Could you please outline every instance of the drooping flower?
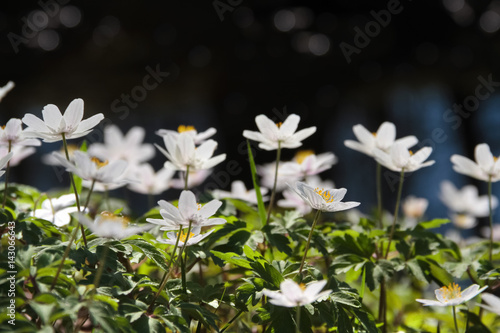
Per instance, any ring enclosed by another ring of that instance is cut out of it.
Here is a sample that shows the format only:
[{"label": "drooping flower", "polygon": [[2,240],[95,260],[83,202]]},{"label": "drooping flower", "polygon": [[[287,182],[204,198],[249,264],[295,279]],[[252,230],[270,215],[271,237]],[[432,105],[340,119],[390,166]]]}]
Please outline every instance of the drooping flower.
[{"label": "drooping flower", "polygon": [[11,118],[6,124],[6,125],[0,128],[0,146],[12,147],[17,146],[39,146],[42,144],[38,139],[28,138],[22,128],[22,120],[15,118]]},{"label": "drooping flower", "polygon": [[435,290],[436,300],[420,299],[416,299],[416,301],[421,303],[425,306],[456,306],[466,302],[470,300],[479,294],[483,291],[489,287],[485,285],[483,288],[479,288],[480,286],[476,284],[470,286],[462,291],[459,285],[455,283],[451,283],[448,287],[444,286],[441,288]]},{"label": "drooping flower", "polygon": [[124,185],[130,181],[121,177],[127,167],[127,162],[123,160],[116,160],[110,163],[106,161],[103,162],[89,155],[88,153],[80,151],[75,151],[74,154],[73,162],[67,161],[63,155],[57,152],[52,153],[55,158],[59,161],[61,165],[65,167],[67,171],[74,173],[85,181],[102,183],[103,184],[117,184]]},{"label": "drooping flower", "polygon": [[171,187],[171,180],[175,172],[175,171],[163,168],[156,172],[150,164],[146,163],[140,165],[133,168],[129,173],[133,175],[137,182],[130,183],[128,186],[129,189],[135,192],[143,194],[149,194],[156,195],[162,193]]},{"label": "drooping flower", "polygon": [[0,158],[0,176],[1,176],[6,172],[3,170],[7,165],[7,164],[10,160],[14,154],[11,152]]},{"label": "drooping flower", "polygon": [[177,136],[170,135],[166,135],[163,137],[166,149],[166,150],[158,145],[154,145],[167,157],[168,161],[165,164],[165,168],[173,170],[177,170],[186,171],[189,167],[189,170],[194,170],[209,169],[225,160],[227,154],[222,154],[212,157],[218,143],[213,140],[207,140],[198,147],[196,147],[193,137],[185,131]]},{"label": "drooping flower", "polygon": [[418,198],[412,195],[409,195],[404,201],[402,207],[404,214],[407,218],[411,218],[416,219],[423,217],[424,214],[428,206],[428,200],[424,198]]},{"label": "drooping flower", "polygon": [[[34,147],[30,147],[18,145],[13,147],[12,146],[11,151],[13,154],[12,159],[11,157],[9,166],[13,167],[17,165],[23,160],[37,151]],[[0,158],[6,155],[9,151],[8,147],[2,146],[0,146]]]},{"label": "drooping flower", "polygon": [[488,293],[483,293],[481,296],[482,300],[487,304],[485,305],[478,305],[489,311],[498,315],[500,315],[500,298],[492,294]]},{"label": "drooping flower", "polygon": [[495,182],[500,180],[500,162],[497,157],[494,157],[491,152],[489,145],[485,143],[479,144],[475,147],[475,162],[466,157],[456,154],[451,156],[451,160],[453,164],[453,168],[456,172],[467,175],[476,179],[488,182],[490,180]]},{"label": "drooping flower", "polygon": [[[296,210],[304,216],[312,211],[312,207],[299,195],[289,187],[282,192],[283,198],[277,201],[277,206],[284,208],[292,208]],[[313,187],[324,188],[334,188],[334,184],[332,181],[328,180],[323,181],[319,176],[311,176],[307,178],[307,184]]]},{"label": "drooping flower", "polygon": [[[211,234],[215,229],[213,229],[201,235],[201,227],[196,227],[191,230],[188,238],[187,232],[181,232],[179,239],[178,246],[182,248],[186,242],[186,246],[194,245],[198,243],[205,238]],[[178,233],[172,231],[167,233],[167,239],[159,238],[157,240],[158,242],[166,244],[175,245],[176,241],[177,241]]]},{"label": "drooping flower", "polygon": [[9,91],[13,89],[15,85],[13,81],[9,81],[5,86],[1,87],[0,88],[0,103],[2,100]]},{"label": "drooping flower", "polygon": [[46,220],[51,222],[55,225],[59,227],[69,224],[71,220],[71,216],[69,214],[77,212],[78,208],[74,206],[76,199],[74,194],[67,194],[61,196],[57,198],[48,198],[44,200],[41,204],[41,208],[36,210],[31,213],[32,216]]},{"label": "drooping flower", "polygon": [[82,214],[79,215],[79,222],[87,227],[95,234],[100,237],[118,239],[122,239],[151,229],[153,226],[148,224],[139,226],[135,225],[130,225],[128,218],[120,215],[116,215],[105,211],[97,216],[94,221],[91,220],[86,216]]},{"label": "drooping flower", "polygon": [[128,162],[130,167],[149,161],[155,154],[155,150],[153,144],[143,143],[145,132],[144,128],[137,126],[133,127],[124,135],[116,125],[109,125],[104,130],[104,143],[97,143],[91,144],[88,148],[88,153],[102,160],[107,160],[111,161],[118,160],[124,160]]},{"label": "drooping flower", "polygon": [[347,191],[345,188],[333,189],[314,188],[306,183],[301,182],[297,182],[293,185],[289,185],[297,194],[313,208],[317,210],[332,212],[341,211],[356,207],[361,204],[358,202],[343,202],[341,201],[344,197]]},{"label": "drooping flower", "polygon": [[311,127],[296,132],[300,118],[301,117],[295,114],[291,114],[283,123],[275,123],[265,115],[259,115],[254,119],[260,132],[254,131],[244,130],[243,135],[246,138],[259,142],[259,148],[270,151],[280,148],[296,148],[302,146],[302,141],[317,131],[315,126]]},{"label": "drooping flower", "polygon": [[160,230],[176,230],[183,226],[187,227],[191,224],[194,227],[201,227],[222,224],[226,223],[226,220],[222,218],[210,218],[219,208],[222,204],[222,202],[215,199],[203,205],[196,203],[196,198],[193,192],[186,190],[181,192],[177,207],[164,200],[157,201],[160,207],[160,213],[163,218],[159,219],[147,218],[146,221],[163,226]]},{"label": "drooping flower", "polygon": [[269,302],[277,306],[290,307],[295,307],[310,304],[322,298],[330,295],[332,291],[330,290],[321,291],[327,283],[327,281],[323,280],[310,283],[308,285],[300,284],[300,285],[290,279],[285,279],[280,285],[280,292],[263,289],[263,294],[269,297]]},{"label": "drooping flower", "polygon": [[25,134],[34,137],[40,138],[45,142],[54,142],[62,140],[62,134],[67,139],[72,139],[81,137],[87,135],[104,117],[102,113],[97,114],[87,119],[83,120],[84,107],[84,103],[82,99],[75,99],[68,106],[63,115],[57,106],[50,104],[46,105],[42,111],[43,120],[32,114],[27,114],[23,117],[22,121],[28,126],[25,130]]},{"label": "drooping flower", "polygon": [[316,175],[331,168],[337,162],[337,158],[334,154],[329,152],[317,155],[316,156],[312,150],[308,150],[304,151],[299,151],[292,161],[283,163],[282,167],[280,169],[280,175],[287,177],[294,177],[299,179],[303,179],[306,177]]},{"label": "drooping flower", "polygon": [[375,133],[370,133],[364,126],[360,124],[353,126],[353,131],[358,141],[349,140],[345,140],[344,143],[347,147],[365,154],[374,158],[374,150],[379,149],[389,154],[391,148],[395,143],[399,143],[408,149],[418,143],[416,136],[407,136],[396,140],[396,129],[394,124],[390,122],[383,122]]},{"label": "drooping flower", "polygon": [[432,147],[423,147],[415,153],[411,151],[402,143],[395,143],[390,148],[390,153],[386,153],[386,152],[377,148],[374,151],[374,156],[378,163],[393,171],[399,172],[403,170],[406,172],[412,172],[427,166],[433,165],[436,161],[425,161],[432,152]]},{"label": "drooping flower", "polygon": [[[445,204],[450,211],[453,223],[458,227],[462,229],[468,229],[477,226],[477,217],[485,217],[489,215],[489,200],[487,195],[479,196],[477,188],[473,185],[467,185],[458,190],[450,181],[443,181],[441,184],[440,200]],[[496,208],[498,204],[498,199],[494,196],[492,196],[492,208]]]},{"label": "drooping flower", "polygon": [[163,137],[167,135],[171,135],[176,139],[180,133],[186,133],[190,135],[193,139],[195,144],[198,145],[206,141],[210,137],[214,135],[217,132],[215,128],[210,128],[203,132],[197,132],[194,126],[187,125],[179,125],[177,131],[169,130],[165,129],[161,129],[156,132],[157,135]]},{"label": "drooping flower", "polygon": [[[231,198],[246,201],[253,204],[257,204],[257,199],[256,190],[254,189],[247,190],[247,189],[243,181],[238,180],[232,182],[231,187],[231,192],[220,190],[215,190],[211,193],[216,199]],[[259,189],[265,202],[269,199],[265,195],[268,191],[268,189],[263,187]]]}]

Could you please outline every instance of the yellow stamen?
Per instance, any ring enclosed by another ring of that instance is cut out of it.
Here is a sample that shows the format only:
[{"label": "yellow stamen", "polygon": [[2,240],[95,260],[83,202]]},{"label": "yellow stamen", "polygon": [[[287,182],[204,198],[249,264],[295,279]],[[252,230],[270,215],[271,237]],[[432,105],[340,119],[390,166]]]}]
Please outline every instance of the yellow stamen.
[{"label": "yellow stamen", "polygon": [[197,207],[198,211],[201,210],[202,206],[201,204],[197,204]]},{"label": "yellow stamen", "polygon": [[1,129],[5,129],[6,127],[6,125],[2,125],[1,128]]},{"label": "yellow stamen", "polygon": [[459,285],[455,283],[450,283],[448,287],[444,286],[440,289],[442,292],[442,296],[445,302],[461,297],[461,289]]},{"label": "yellow stamen", "polygon": [[322,197],[326,202],[327,203],[332,203],[334,200],[333,194],[331,194],[328,190],[317,188],[316,187],[314,191]]},{"label": "yellow stamen", "polygon": [[377,133],[376,132],[372,132],[372,134],[375,138],[377,135]]},{"label": "yellow stamen", "polygon": [[183,242],[183,243],[187,242],[185,241],[191,239],[195,236],[194,233],[190,232],[188,237],[188,235],[187,232],[181,232],[179,239],[179,241]]},{"label": "yellow stamen", "polygon": [[300,283],[299,286],[302,290],[303,291],[305,291],[306,287],[307,286],[303,283]]},{"label": "yellow stamen", "polygon": [[409,152],[410,156],[414,155],[413,151],[411,150],[409,150]]},{"label": "yellow stamen", "polygon": [[311,155],[314,155],[314,151],[312,150],[301,150],[297,152],[294,158],[295,159],[297,163],[302,164],[306,158],[307,157]]},{"label": "yellow stamen", "polygon": [[190,125],[179,125],[178,128],[178,133],[182,133],[183,132],[195,130],[195,127]]},{"label": "yellow stamen", "polygon": [[97,165],[98,168],[100,168],[108,164],[109,162],[108,160],[102,161],[95,157],[92,157],[91,160],[93,162]]},{"label": "yellow stamen", "polygon": [[103,211],[100,215],[98,222],[98,224],[107,223],[121,223],[124,228],[128,227],[129,223],[129,219],[127,217],[119,215],[116,215],[112,213],[107,211]]},{"label": "yellow stamen", "polygon": [[277,123],[276,124],[279,129],[283,123],[282,122],[279,122]]},{"label": "yellow stamen", "polygon": [[494,158],[494,162],[498,162],[496,161],[500,158],[499,157],[495,157],[494,155],[493,160]]}]

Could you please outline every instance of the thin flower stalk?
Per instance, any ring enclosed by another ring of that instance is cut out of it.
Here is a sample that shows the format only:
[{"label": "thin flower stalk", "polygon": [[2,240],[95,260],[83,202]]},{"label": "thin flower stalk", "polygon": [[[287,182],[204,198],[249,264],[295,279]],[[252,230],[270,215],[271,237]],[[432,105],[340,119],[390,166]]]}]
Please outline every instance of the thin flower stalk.
[{"label": "thin flower stalk", "polygon": [[[8,185],[8,181],[10,170],[10,160],[7,162],[5,174],[5,179],[4,194],[3,199],[2,208],[5,208],[6,201],[7,197]],[[8,153],[11,153],[12,145],[12,143],[9,139],[8,149]]]},{"label": "thin flower stalk", "polygon": [[271,194],[268,210],[267,214],[266,223],[267,225],[269,222],[271,213],[275,199],[277,182],[278,180],[278,174],[279,166],[281,151],[281,142],[279,141],[278,143],[276,161],[275,172],[274,177],[273,188]]},{"label": "thin flower stalk", "polygon": [[389,236],[389,240],[386,253],[385,258],[386,260],[388,256],[390,251],[390,248],[394,234],[396,224],[398,216],[400,203],[404,179],[404,168],[401,170],[398,190],[396,203],[393,220],[390,233]]},{"label": "thin flower stalk", "polygon": [[489,238],[490,242],[489,251],[489,261],[492,262],[493,256],[493,214],[492,193],[492,178],[490,174],[488,182],[488,197],[489,215],[489,219],[490,233]]},{"label": "thin flower stalk", "polygon": [[383,216],[382,199],[381,178],[381,172],[382,168],[381,164],[377,162],[376,171],[376,181],[377,201],[377,217],[380,229],[383,229]]},{"label": "thin flower stalk", "polygon": [[300,327],[301,311],[301,306],[297,306],[296,309],[296,328],[295,332],[297,333],[300,333]]},{"label": "thin flower stalk", "polygon": [[306,245],[305,250],[304,248],[304,253],[303,257],[301,261],[301,265],[300,266],[298,275],[300,276],[302,272],[303,268],[310,244],[314,230],[315,227],[321,212],[321,210],[317,210],[315,217],[313,221]]},{"label": "thin flower stalk", "polygon": [[103,271],[105,266],[107,255],[109,251],[109,246],[104,244],[104,248],[101,255],[101,259],[99,265],[93,284],[94,284],[93,295],[95,295],[99,286]]}]

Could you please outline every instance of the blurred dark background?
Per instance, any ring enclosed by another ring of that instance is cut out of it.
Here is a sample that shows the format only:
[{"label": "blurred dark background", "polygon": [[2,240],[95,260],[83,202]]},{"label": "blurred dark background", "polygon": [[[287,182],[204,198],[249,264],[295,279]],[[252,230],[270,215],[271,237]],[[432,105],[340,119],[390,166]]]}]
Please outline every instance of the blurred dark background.
[{"label": "blurred dark background", "polygon": [[[437,163],[408,177],[403,192],[430,199],[429,217],[445,216],[447,211],[437,198],[440,180],[449,179],[459,186],[474,182],[486,194],[485,185],[453,172],[449,157],[454,153],[472,157],[475,144],[487,141],[495,155],[500,154],[499,84],[480,91],[489,95],[481,100],[476,97],[476,88],[486,80],[500,82],[499,57],[500,1],[483,0],[373,1],[244,1],[240,0],[192,1],[97,1],[41,0],[3,2],[0,7],[1,53],[0,86],[12,79],[17,85],[0,103],[0,122],[29,113],[39,116],[44,105],[54,103],[63,111],[71,100],[78,97],[85,99],[85,117],[101,112],[124,131],[136,125],[148,128],[147,142],[162,143],[154,131],[160,128],[176,129],[179,124],[191,124],[202,130],[212,126],[217,128],[218,153],[226,152],[229,160],[238,160],[244,170],[236,177],[250,183],[249,168],[239,146],[244,141],[241,134],[244,129],[256,130],[254,116],[263,113],[279,122],[281,115],[296,113],[302,117],[300,127],[317,126],[318,132],[304,142],[304,147],[320,152],[332,151],[338,156],[340,162],[322,176],[349,190],[346,199],[360,201],[363,212],[369,212],[375,201],[374,177],[376,165],[370,158],[344,147],[343,140],[354,139],[351,126],[360,123],[373,132],[385,120],[396,123],[399,137],[412,134],[435,148],[431,156]],[[39,162],[40,155],[61,147],[58,143],[42,145],[38,152],[13,170],[14,179],[46,190],[53,186],[55,177],[51,168]],[[143,87],[143,79],[151,69],[170,74],[138,101],[124,108],[123,96]],[[395,194],[385,181],[386,209],[393,209]],[[274,152],[257,151],[257,164],[274,160]],[[453,106],[471,103],[463,114],[454,113]],[[96,130],[89,140],[100,141],[103,128]],[[158,168],[165,161],[159,152],[153,163]],[[292,158],[294,151],[283,151],[284,160]],[[495,193],[500,196],[500,188],[494,186]],[[35,22],[38,31],[29,30]]]}]

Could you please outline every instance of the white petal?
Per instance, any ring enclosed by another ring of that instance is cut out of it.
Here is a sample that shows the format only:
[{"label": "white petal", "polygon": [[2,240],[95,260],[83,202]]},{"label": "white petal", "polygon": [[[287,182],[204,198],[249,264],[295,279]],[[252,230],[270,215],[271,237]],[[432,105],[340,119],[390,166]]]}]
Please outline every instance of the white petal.
[{"label": "white petal", "polygon": [[80,123],[83,118],[84,108],[84,103],[82,99],[78,98],[79,99],[74,99],[69,105],[65,111],[64,116],[63,116],[67,126],[74,128]]},{"label": "white petal", "polygon": [[288,137],[292,135],[296,130],[300,121],[300,116],[299,116],[295,114],[291,114],[282,124],[280,128],[279,127],[280,138]]},{"label": "white petal", "polygon": [[396,129],[394,124],[389,122],[385,122],[380,125],[380,126],[377,132],[377,137],[376,135],[378,149],[379,148],[385,150],[389,148],[394,143],[396,135]]},{"label": "white petal", "polygon": [[52,104],[48,104],[43,108],[42,113],[43,119],[46,125],[47,126],[51,128],[52,130],[56,131],[58,130],[60,125],[63,118],[63,117],[60,111],[57,106]]}]

